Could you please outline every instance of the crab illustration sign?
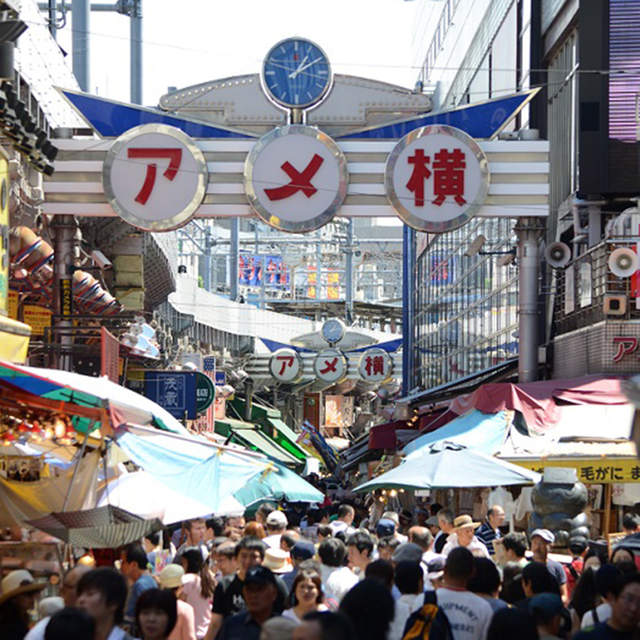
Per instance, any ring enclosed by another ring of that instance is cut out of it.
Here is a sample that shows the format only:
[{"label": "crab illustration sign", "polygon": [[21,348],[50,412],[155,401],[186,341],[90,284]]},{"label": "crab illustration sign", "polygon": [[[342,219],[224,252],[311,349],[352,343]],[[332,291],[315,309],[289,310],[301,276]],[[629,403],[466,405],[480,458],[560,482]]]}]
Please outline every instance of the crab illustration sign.
[{"label": "crab illustration sign", "polygon": [[417,230],[435,233],[450,231],[468,222],[483,204],[487,196],[489,188],[489,172],[487,158],[475,140],[459,129],[444,125],[433,125],[414,130],[399,141],[388,158],[385,173],[385,186],[388,199],[404,222]]},{"label": "crab illustration sign", "polygon": [[149,231],[167,231],[185,225],[196,212],[204,197],[208,180],[207,164],[201,151],[192,139],[176,127],[158,124],[148,124],[131,129],[117,139],[107,153],[103,167],[103,184],[105,193],[112,207],[124,220],[141,229]]}]

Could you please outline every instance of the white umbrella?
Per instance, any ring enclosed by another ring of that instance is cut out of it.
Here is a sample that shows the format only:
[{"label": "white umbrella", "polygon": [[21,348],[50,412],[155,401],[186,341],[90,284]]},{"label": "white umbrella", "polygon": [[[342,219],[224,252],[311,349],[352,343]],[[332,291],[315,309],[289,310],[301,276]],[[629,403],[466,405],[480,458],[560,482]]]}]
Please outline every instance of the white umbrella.
[{"label": "white umbrella", "polygon": [[[163,484],[150,474],[144,471],[138,471],[121,475],[107,484],[100,493],[97,506],[113,505],[144,518],[158,518],[166,525],[198,517],[202,517],[211,514],[210,507],[186,495],[179,493]],[[240,515],[244,513],[245,507],[231,495],[222,499],[220,508],[216,510],[216,515]]]}]

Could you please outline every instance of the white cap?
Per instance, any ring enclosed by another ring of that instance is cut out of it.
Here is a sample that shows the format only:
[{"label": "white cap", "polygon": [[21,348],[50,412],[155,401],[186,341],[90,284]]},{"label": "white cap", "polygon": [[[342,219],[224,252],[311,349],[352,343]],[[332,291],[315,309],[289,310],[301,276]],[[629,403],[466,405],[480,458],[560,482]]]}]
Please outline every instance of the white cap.
[{"label": "white cap", "polygon": [[280,511],[277,510],[273,511],[267,516],[266,521],[267,526],[286,527],[288,523],[286,515]]}]

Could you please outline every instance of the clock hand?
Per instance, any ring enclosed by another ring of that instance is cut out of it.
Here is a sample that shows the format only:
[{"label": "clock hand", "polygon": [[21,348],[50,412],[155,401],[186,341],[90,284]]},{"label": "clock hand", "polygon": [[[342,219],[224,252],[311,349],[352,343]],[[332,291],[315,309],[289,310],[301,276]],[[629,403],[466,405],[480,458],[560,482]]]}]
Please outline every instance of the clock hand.
[{"label": "clock hand", "polygon": [[296,70],[296,75],[307,69],[323,59],[323,57],[321,56],[310,62]]},{"label": "clock hand", "polygon": [[308,58],[308,53],[303,59],[300,64],[298,68],[291,73],[287,76],[291,79],[295,78],[300,72],[304,67],[304,64]]}]

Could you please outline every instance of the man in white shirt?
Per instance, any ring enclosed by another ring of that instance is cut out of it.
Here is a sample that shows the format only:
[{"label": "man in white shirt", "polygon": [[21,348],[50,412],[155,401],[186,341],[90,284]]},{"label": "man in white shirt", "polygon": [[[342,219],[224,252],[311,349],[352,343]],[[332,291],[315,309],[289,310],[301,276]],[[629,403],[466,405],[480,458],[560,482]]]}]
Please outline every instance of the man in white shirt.
[{"label": "man in white shirt", "polygon": [[338,508],[337,515],[337,519],[329,524],[331,528],[333,537],[340,532],[344,532],[347,537],[356,531],[352,526],[355,515],[355,510],[351,505],[341,504]]},{"label": "man in white shirt", "polygon": [[440,531],[435,535],[433,549],[436,553],[441,553],[447,541],[448,536],[453,533],[453,526],[454,514],[449,508],[443,508],[437,512],[437,519]]},{"label": "man in white shirt", "polygon": [[281,535],[285,532],[288,522],[286,515],[282,511],[274,510],[267,516],[266,521],[267,536],[262,541],[267,547],[271,548],[280,549]]},{"label": "man in white shirt", "polygon": [[346,547],[342,541],[336,538],[329,538],[321,543],[318,548],[318,552],[321,562],[321,576],[325,600],[328,606],[337,608],[344,595],[359,581],[358,578],[348,567],[344,566],[344,562],[347,552]]},{"label": "man in white shirt", "polygon": [[396,565],[394,578],[395,584],[401,595],[395,602],[395,614],[389,631],[387,637],[388,640],[401,640],[407,620],[411,614],[422,606],[424,599],[424,588],[423,573],[419,564],[414,562],[400,562]]},{"label": "man in white shirt", "polygon": [[437,604],[447,617],[449,621],[454,640],[485,640],[493,612],[487,601],[467,590],[467,585],[474,572],[474,556],[465,546],[452,549],[447,558],[444,571],[444,586],[437,590]]},{"label": "man in white shirt", "polygon": [[449,535],[447,542],[442,550],[443,555],[448,556],[452,550],[460,546],[468,549],[474,556],[490,558],[489,552],[487,548],[475,535],[475,529],[481,524],[472,520],[471,516],[467,515],[461,515],[454,519],[453,526],[453,533]]}]

